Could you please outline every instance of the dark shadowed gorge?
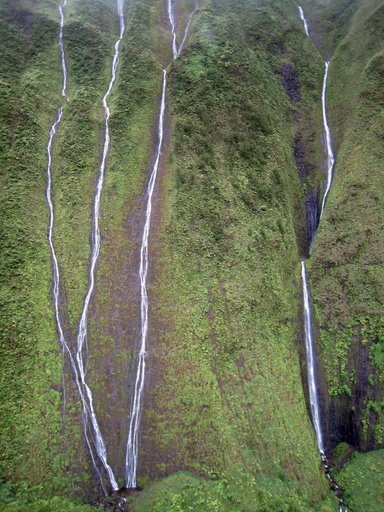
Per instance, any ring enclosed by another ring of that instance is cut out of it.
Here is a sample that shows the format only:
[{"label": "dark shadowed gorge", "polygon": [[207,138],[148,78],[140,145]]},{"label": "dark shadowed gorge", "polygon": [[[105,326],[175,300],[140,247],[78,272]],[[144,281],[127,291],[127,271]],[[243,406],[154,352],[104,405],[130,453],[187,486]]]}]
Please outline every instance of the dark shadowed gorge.
[{"label": "dark shadowed gorge", "polygon": [[[383,512],[384,444],[384,199],[384,91],[384,4],[382,0],[302,0],[302,13],[291,0],[0,0],[0,282],[0,510],[7,512],[89,512],[99,510],[134,512]],[[322,106],[325,61],[329,61],[325,104],[335,161],[332,185],[327,191],[327,147]],[[310,366],[314,370],[322,443],[315,424]],[[81,339],[80,319],[86,304],[86,335]],[[310,322],[314,366],[308,355],[308,326]],[[302,282],[302,260],[306,260],[306,290]],[[131,445],[132,425],[136,425],[138,436]],[[142,333],[148,304],[148,332]],[[86,296],[95,277],[88,309]],[[340,492],[346,505],[339,509]]]}]

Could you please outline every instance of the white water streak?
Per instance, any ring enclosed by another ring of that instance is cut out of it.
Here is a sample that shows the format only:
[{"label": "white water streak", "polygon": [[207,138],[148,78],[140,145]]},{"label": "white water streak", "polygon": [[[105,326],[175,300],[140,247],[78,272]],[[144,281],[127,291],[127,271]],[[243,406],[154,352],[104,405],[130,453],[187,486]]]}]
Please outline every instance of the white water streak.
[{"label": "white water streak", "polygon": [[[316,439],[327,478],[339,501],[339,512],[348,512],[348,508],[344,503],[340,489],[332,477],[326,454],[324,450],[320,418],[320,414],[317,389],[315,377],[315,368],[313,338],[312,319],[306,271],[305,262],[301,262],[303,290],[304,304],[304,313],[305,335],[307,358],[307,365],[308,381],[310,397],[311,413],[316,435]],[[326,189],[323,198],[320,219],[321,219],[325,206],[326,200],[332,184],[334,162],[334,158],[331,141],[331,135],[327,120],[326,109],[326,92],[329,64],[329,60],[325,64],[325,71],[323,80],[322,97],[323,122],[326,135],[327,155],[327,180]],[[310,37],[307,23],[302,8],[298,6],[301,18],[303,22],[306,35]],[[314,242],[314,236],[309,248],[309,255],[311,255]]]},{"label": "white water streak", "polygon": [[107,101],[112,89],[116,76],[116,72],[119,61],[119,47],[124,33],[125,27],[123,15],[123,0],[117,0],[117,6],[120,28],[119,36],[116,42],[111,71],[111,78],[106,92],[102,100],[105,118],[105,130],[103,151],[95,197],[94,202],[93,217],[92,247],[89,274],[89,281],[88,290],[84,302],[83,309],[79,325],[77,341],[77,350],[76,357],[81,383],[84,388],[88,401],[91,422],[93,429],[95,446],[97,454],[103,465],[108,475],[113,490],[118,490],[118,485],[113,472],[107,461],[107,454],[105,445],[96,417],[91,389],[86,382],[86,368],[84,367],[83,352],[83,348],[87,341],[87,324],[89,308],[95,285],[95,271],[100,251],[100,242],[101,242],[99,225],[100,213],[100,204],[104,181],[106,163],[109,150],[110,142],[109,124],[110,112]]},{"label": "white water streak", "polygon": [[[163,68],[162,94],[161,96],[160,111],[158,125],[158,143],[153,166],[150,172],[150,178],[148,183],[146,217],[143,233],[140,255],[140,270],[139,270],[141,290],[141,342],[139,356],[129,428],[126,455],[126,464],[125,468],[126,484],[126,488],[136,488],[137,482],[138,444],[142,399],[145,381],[146,354],[148,331],[148,303],[147,278],[149,263],[149,256],[148,249],[152,210],[152,202],[160,160],[162,152],[164,125],[164,119],[166,104],[166,95],[167,73]],[[197,10],[198,6],[197,2],[195,8],[188,20],[181,45],[177,49],[175,25],[172,1],[167,0],[168,15],[172,33],[172,39],[173,61],[178,57],[187,38],[193,15]]]},{"label": "white water streak", "polygon": [[335,162],[332,147],[331,134],[327,119],[326,100],[326,95],[327,83],[329,67],[329,60],[325,64],[325,69],[323,81],[322,96],[322,105],[323,121],[326,138],[327,158],[327,173],[326,186],[322,202],[320,218],[322,217],[324,210],[327,198],[332,184],[334,163]]},{"label": "white water streak", "polygon": [[195,7],[195,8],[190,14],[185,28],[184,33],[181,44],[180,45],[177,51],[177,57],[179,56],[183,48],[187,38],[192,20],[197,11],[199,6],[198,2],[197,0]]},{"label": "white water streak", "polygon": [[168,13],[169,21],[171,26],[172,40],[172,45],[173,57],[174,61],[177,58],[178,54],[176,39],[175,22],[174,18],[174,14],[172,0],[167,0]]},{"label": "white water streak", "polygon": [[[325,61],[325,70],[323,78],[322,93],[322,108],[323,122],[326,139],[327,159],[327,173],[325,190],[322,201],[320,217],[321,218],[324,212],[326,201],[332,184],[333,176],[333,170],[335,161],[332,147],[331,134],[327,118],[326,101],[326,95],[329,65],[329,61]],[[310,36],[307,23],[302,8],[298,5],[299,13],[304,25],[305,32],[308,37]],[[310,248],[310,253],[311,255],[313,241]]]},{"label": "white water streak", "polygon": [[59,300],[60,276],[58,262],[53,242],[54,214],[54,209],[52,199],[52,145],[56,131],[60,123],[62,115],[62,108],[60,107],[57,112],[56,118],[51,128],[47,149],[48,162],[47,165],[47,182],[46,195],[50,214],[48,238],[51,254],[53,266],[53,298],[56,323],[59,335],[59,339],[63,352],[68,354],[71,366],[74,373],[76,384],[82,405],[82,410],[83,428],[86,441],[91,456],[93,467],[98,475],[104,492],[107,494],[101,475],[97,467],[92,447],[89,439],[87,430],[89,410],[80,383],[77,368],[71,352],[65,338],[60,318],[59,309]]},{"label": "white water streak", "polygon": [[66,98],[67,80],[67,73],[65,55],[63,35],[64,21],[64,10],[67,4],[67,0],[64,0],[63,4],[59,5],[60,21],[59,42],[59,46],[61,54],[62,79],[62,96]]},{"label": "white water streak", "polygon": [[[53,284],[52,289],[55,318],[59,336],[59,341],[62,347],[63,357],[63,388],[64,414],[66,406],[64,368],[64,354],[68,353],[82,405],[83,411],[82,416],[84,433],[87,445],[89,449],[94,468],[100,479],[101,485],[105,493],[106,492],[101,475],[96,465],[92,447],[88,436],[87,427],[88,408],[79,381],[77,367],[65,338],[60,318],[59,306],[60,275],[58,262],[53,242],[54,216],[54,208],[52,198],[52,147],[55,135],[61,121],[63,108],[59,107],[52,125],[46,150],[47,154],[47,166],[46,175],[47,177],[46,194],[49,210],[49,222],[48,239],[51,255],[53,267]],[[65,0],[63,4],[59,6],[60,20],[59,45],[61,52],[61,64],[63,77],[62,96],[66,97],[66,85],[67,79],[63,39],[64,11],[67,1]]]},{"label": "white water streak", "polygon": [[145,369],[146,347],[148,332],[148,305],[147,282],[148,266],[149,260],[148,247],[152,210],[152,202],[162,149],[163,141],[164,119],[166,100],[166,93],[167,73],[164,68],[163,73],[162,93],[159,119],[158,126],[158,143],[155,160],[150,175],[147,193],[147,199],[146,218],[143,233],[140,256],[140,267],[141,303],[141,343],[138,366],[135,384],[134,396],[130,421],[126,455],[126,486],[129,488],[136,487],[136,481],[138,454],[138,439],[142,397],[145,380]]},{"label": "white water streak", "polygon": [[304,14],[303,10],[301,6],[298,6],[299,11],[301,20],[303,21],[304,29],[307,36],[310,37],[309,31],[308,29],[308,25],[305,17]]},{"label": "white water streak", "polygon": [[315,374],[315,363],[314,348],[312,324],[311,310],[306,272],[305,262],[301,261],[301,268],[304,304],[304,316],[305,338],[307,358],[307,368],[309,392],[310,403],[313,423],[315,431],[318,447],[321,454],[324,454],[324,448],[321,425],[319,402]]}]

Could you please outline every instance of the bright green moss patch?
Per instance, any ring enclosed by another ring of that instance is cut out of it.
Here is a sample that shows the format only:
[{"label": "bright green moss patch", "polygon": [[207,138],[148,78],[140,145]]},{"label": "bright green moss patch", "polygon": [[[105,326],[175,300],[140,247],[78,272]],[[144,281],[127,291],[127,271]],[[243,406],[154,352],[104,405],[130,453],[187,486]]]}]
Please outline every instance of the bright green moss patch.
[{"label": "bright green moss patch", "polygon": [[65,511],[72,512],[92,512],[101,511],[101,508],[92,507],[84,504],[74,502],[66,498],[57,496],[40,498],[41,490],[37,488],[28,490],[28,491],[19,489],[18,492],[14,492],[13,488],[0,480],[0,504],[2,512],[61,512]]},{"label": "bright green moss patch", "polygon": [[[325,373],[330,395],[340,395],[336,414],[340,414],[340,422],[352,430],[352,423],[357,427],[359,434],[358,445],[366,450],[382,446],[383,418],[380,405],[382,398],[382,355],[384,287],[382,198],[379,192],[384,186],[382,163],[384,156],[380,126],[383,120],[384,110],[382,99],[382,37],[384,10],[376,0],[354,4],[354,15],[349,18],[347,35],[336,47],[331,61],[328,90],[328,112],[336,154],[334,180],[309,266],[316,317],[319,327]],[[344,5],[347,9],[346,2],[338,2],[329,12]],[[342,415],[352,412],[348,419]]]},{"label": "bright green moss patch", "polygon": [[384,490],[383,486],[384,472],[384,450],[379,450],[367,453],[355,453],[351,461],[347,464],[345,468],[336,475],[338,483],[344,490],[345,499],[350,512],[382,512],[384,509]]},{"label": "bright green moss patch", "polygon": [[311,511],[330,512],[334,506],[331,501],[314,507],[308,507],[298,495],[294,485],[266,475],[259,475],[257,479],[253,477],[243,468],[237,467],[233,474],[225,479],[217,481],[201,480],[187,473],[177,473],[153,485],[144,491],[143,495],[138,497],[133,506],[134,512],[204,512],[208,510],[214,512],[307,512]]}]

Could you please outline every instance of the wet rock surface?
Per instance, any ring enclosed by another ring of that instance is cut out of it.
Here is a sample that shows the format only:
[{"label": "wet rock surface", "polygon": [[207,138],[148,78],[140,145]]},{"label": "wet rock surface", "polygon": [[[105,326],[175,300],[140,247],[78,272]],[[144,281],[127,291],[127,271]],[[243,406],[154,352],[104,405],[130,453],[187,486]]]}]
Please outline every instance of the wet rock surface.
[{"label": "wet rock surface", "polygon": [[130,488],[122,487],[116,491],[112,491],[110,495],[104,499],[103,503],[104,509],[108,512],[127,512],[132,509],[131,506],[133,501],[136,497],[143,489],[142,487]]},{"label": "wet rock surface", "polygon": [[[350,394],[346,393],[330,397],[323,416],[327,419],[326,425],[327,445],[332,450],[339,443],[345,442],[356,449],[366,451],[377,449],[377,442],[375,438],[375,430],[378,418],[375,412],[371,409],[367,410],[367,404],[374,403],[382,393],[383,384],[370,385],[369,376],[376,374],[369,356],[369,346],[361,342],[360,336],[356,335],[351,352],[349,363],[349,367],[356,372],[354,383],[351,387]],[[364,418],[368,418],[368,427],[364,430]]]},{"label": "wet rock surface", "polygon": [[321,196],[320,187],[318,184],[316,191],[312,189],[308,189],[306,193],[305,204],[306,219],[307,241],[309,249],[310,251],[314,241],[317,229],[319,224],[320,218],[320,202]]},{"label": "wet rock surface", "polygon": [[[297,132],[295,136],[294,154],[299,176],[302,182],[304,181],[306,177],[313,175],[314,170],[313,166],[306,161],[305,154],[305,148],[301,132]],[[300,115],[295,115],[295,122],[299,123],[300,119]]]},{"label": "wet rock surface", "polygon": [[[307,256],[310,252],[319,223],[320,217],[321,191],[319,183],[316,187],[308,187],[305,193],[305,215],[306,219],[305,228],[305,241],[302,250]],[[297,127],[294,143],[294,156],[300,181],[303,185],[307,183],[307,179],[311,179],[314,175],[316,171],[313,165],[309,163],[306,154],[306,149],[302,132],[300,131],[301,121],[301,116],[299,111],[295,108],[292,112],[293,119]],[[292,103],[298,103],[300,100],[300,91],[299,74],[291,64],[286,64],[280,68],[278,72],[282,79],[283,85],[288,97]]]},{"label": "wet rock surface", "polygon": [[298,73],[291,64],[284,64],[278,71],[279,75],[281,76],[284,87],[290,100],[291,101],[296,103],[300,101],[300,92],[299,75]]}]

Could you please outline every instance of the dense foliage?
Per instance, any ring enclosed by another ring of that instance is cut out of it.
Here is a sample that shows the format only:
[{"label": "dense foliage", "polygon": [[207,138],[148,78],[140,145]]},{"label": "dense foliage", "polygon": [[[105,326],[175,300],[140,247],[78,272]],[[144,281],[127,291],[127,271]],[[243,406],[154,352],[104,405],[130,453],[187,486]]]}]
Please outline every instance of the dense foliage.
[{"label": "dense foliage", "polygon": [[384,112],[382,79],[383,75],[383,31],[384,7],[381,2],[373,0],[361,4],[342,1],[339,6],[330,6],[313,30],[320,30],[334,22],[336,31],[340,22],[345,28],[346,35],[340,42],[334,38],[334,30],[323,43],[324,49],[332,52],[328,103],[336,153],[335,178],[315,248],[310,273],[315,284],[312,288],[319,328],[326,379],[331,397],[329,430],[336,433],[336,440],[346,440],[363,449],[384,447],[383,380],[383,324],[384,284],[383,261],[384,248],[382,235],[383,221],[380,191],[384,185],[382,167],[384,154],[381,130]]},{"label": "dense foliage", "polygon": [[352,459],[343,470],[336,474],[337,479],[345,489],[345,496],[351,512],[367,511],[374,512],[379,512],[383,511],[384,495],[382,483],[384,471],[384,450],[377,450],[367,453],[355,453]]},{"label": "dense foliage", "polygon": [[[318,43],[323,55],[333,52],[328,103],[337,157],[334,185],[312,257],[310,272],[325,377],[322,388],[328,413],[328,435],[367,448],[384,445],[383,385],[384,359],[383,302],[382,191],[383,47],[383,9],[379,1],[304,1],[314,39],[306,37],[293,0],[201,0],[192,22],[186,46],[177,61],[171,63],[171,39],[164,0],[135,0],[125,3],[126,30],[120,49],[120,63],[110,101],[111,144],[101,205],[102,243],[95,294],[90,309],[86,377],[93,390],[96,412],[118,483],[124,485],[124,458],[139,325],[139,289],[137,275],[148,172],[153,159],[163,67],[168,73],[165,143],[154,202],[150,242],[150,326],[145,397],[141,429],[139,483],[145,490],[127,496],[130,509],[140,512],[234,511],[239,512],[329,512],[337,506],[324,478],[308,412],[299,261],[308,251],[304,203],[321,178],[322,145],[320,96],[324,62],[314,42]],[[52,270],[47,240],[48,212],[45,196],[47,138],[58,106],[63,106],[63,117],[53,147],[54,235],[61,275],[60,310],[68,343],[74,349],[79,317],[87,286],[93,201],[103,142],[104,121],[101,100],[107,86],[118,27],[115,0],[68,0],[64,36],[68,76],[68,101],[61,98],[58,2],[49,0],[0,1],[0,205],[1,225],[0,360],[0,508],[6,512],[61,511],[86,512],[98,509],[75,501],[102,502],[99,484],[92,470],[81,428],[81,411],[70,367],[58,344],[51,298]],[[377,483],[383,474],[382,451],[356,456],[337,474],[353,512],[382,510]],[[195,2],[176,0],[175,7],[179,42]],[[116,507],[119,499],[112,495],[103,502],[107,511]]]}]

